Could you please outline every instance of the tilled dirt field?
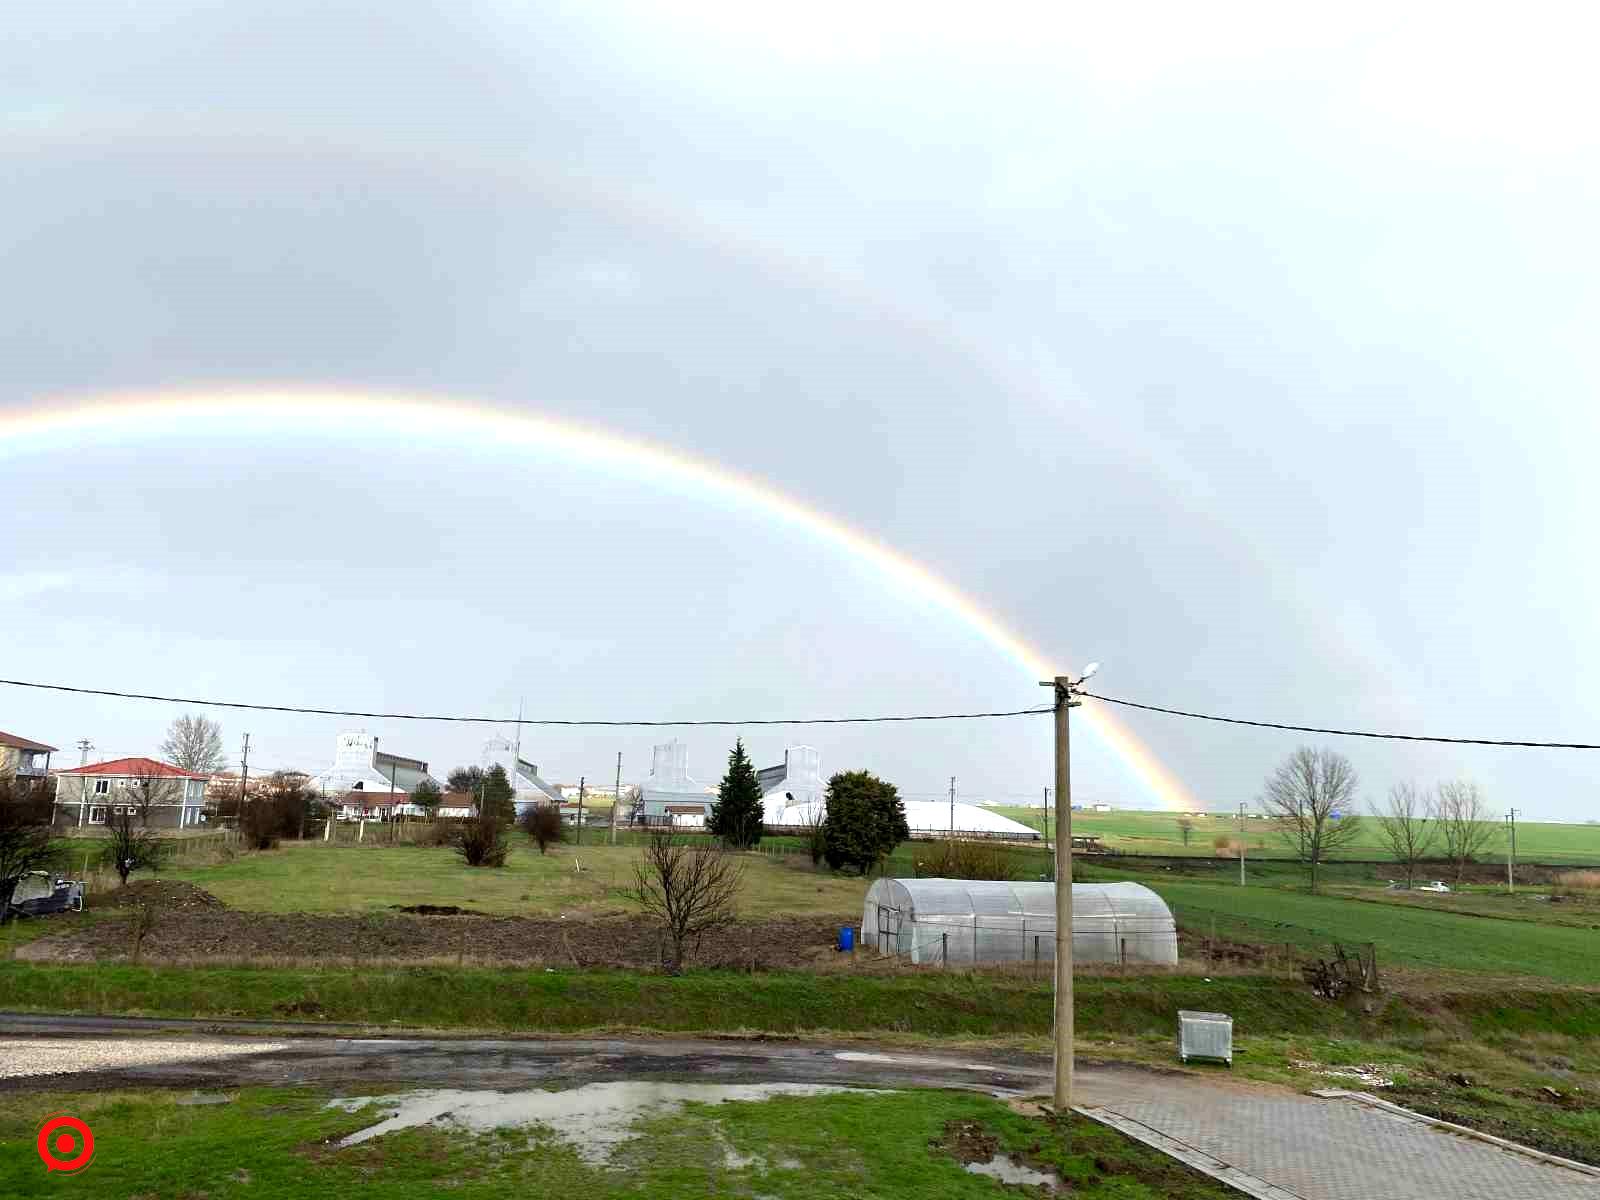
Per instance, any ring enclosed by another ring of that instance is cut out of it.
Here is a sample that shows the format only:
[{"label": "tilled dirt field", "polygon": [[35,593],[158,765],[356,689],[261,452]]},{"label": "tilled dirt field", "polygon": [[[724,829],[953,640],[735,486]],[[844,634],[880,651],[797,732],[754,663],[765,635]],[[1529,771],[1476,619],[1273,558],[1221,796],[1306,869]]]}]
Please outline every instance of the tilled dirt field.
[{"label": "tilled dirt field", "polygon": [[[228,962],[317,963],[457,961],[511,965],[654,967],[662,960],[659,928],[639,918],[553,919],[466,915],[424,916],[396,913],[351,915],[271,914],[187,907],[157,911],[140,945],[140,962]],[[841,919],[793,918],[740,923],[717,935],[708,935],[692,958],[696,965],[767,969],[810,965],[832,957]],[[130,921],[102,920],[63,929],[17,948],[16,958],[38,961],[113,961],[129,959],[133,947]]]}]

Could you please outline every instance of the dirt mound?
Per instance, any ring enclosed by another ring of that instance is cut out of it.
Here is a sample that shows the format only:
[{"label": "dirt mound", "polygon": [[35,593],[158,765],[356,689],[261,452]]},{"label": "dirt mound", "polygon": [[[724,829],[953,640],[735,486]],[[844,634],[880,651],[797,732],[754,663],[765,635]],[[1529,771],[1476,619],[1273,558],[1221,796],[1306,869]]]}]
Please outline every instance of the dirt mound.
[{"label": "dirt mound", "polygon": [[415,905],[404,906],[398,905],[391,906],[394,910],[404,913],[426,916],[443,916],[486,915],[476,910],[464,908],[453,905],[437,905],[424,903]]},{"label": "dirt mound", "polygon": [[142,880],[88,898],[89,905],[95,907],[122,907],[144,905],[163,911],[179,911],[192,912],[225,910],[226,906],[220,899],[195,885],[175,880]]}]

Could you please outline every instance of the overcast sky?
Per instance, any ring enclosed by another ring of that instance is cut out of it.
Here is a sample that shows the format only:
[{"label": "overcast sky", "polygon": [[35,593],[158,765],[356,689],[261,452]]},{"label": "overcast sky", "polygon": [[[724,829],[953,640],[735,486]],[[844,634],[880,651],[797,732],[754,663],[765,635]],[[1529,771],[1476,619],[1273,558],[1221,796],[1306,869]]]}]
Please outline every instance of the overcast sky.
[{"label": "overcast sky", "polygon": [[[822,2],[783,12],[758,4],[149,3],[8,5],[0,57],[0,410],[120,390],[269,383],[435,393],[579,420],[756,475],[927,564],[1064,665],[1099,658],[1107,694],[1282,721],[1501,737],[1600,741],[1595,340],[1600,253],[1594,30],[1558,8],[1490,19],[1458,8],[1148,10]],[[374,428],[362,437],[197,435],[0,451],[0,663],[7,678],[324,706],[569,717],[756,717],[1025,707],[1046,699],[1029,674],[964,625],[825,546],[712,497],[489,442],[424,444]],[[801,740],[820,748],[825,770],[871,767],[913,794],[1033,798],[1051,780],[1047,722],[1025,719],[964,725],[745,731],[760,764]],[[1494,806],[1560,820],[1596,818],[1596,755],[1347,744],[1370,799],[1401,778],[1476,777]],[[1207,807],[1234,807],[1300,739],[1149,716],[1128,723]],[[108,755],[153,752],[174,709],[0,689],[0,729]],[[524,753],[560,782],[648,770],[650,731],[528,733]],[[248,729],[260,766],[326,767],[343,720],[217,713],[232,748]],[[367,721],[386,747],[447,767],[475,759],[486,730]],[[1151,793],[1084,727],[1073,777],[1081,799],[1143,807]],[[688,730],[691,773],[714,782],[735,731]]]}]

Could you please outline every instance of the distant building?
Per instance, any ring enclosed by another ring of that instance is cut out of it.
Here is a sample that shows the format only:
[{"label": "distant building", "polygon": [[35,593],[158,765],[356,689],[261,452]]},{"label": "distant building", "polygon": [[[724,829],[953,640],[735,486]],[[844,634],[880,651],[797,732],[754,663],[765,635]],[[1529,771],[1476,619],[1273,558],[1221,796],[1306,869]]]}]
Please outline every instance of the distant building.
[{"label": "distant building", "polygon": [[1091,806],[1091,811],[1098,813],[1108,813],[1113,811],[1112,806],[1108,803],[1096,803]]},{"label": "distant building", "polygon": [[808,745],[786,748],[783,763],[757,771],[757,781],[761,788],[765,823],[769,825],[781,825],[783,810],[799,805],[821,805],[827,788],[821,777],[819,752]]},{"label": "distant building", "polygon": [[153,794],[147,819],[151,828],[181,828],[203,824],[207,776],[186,771],[173,765],[144,757],[131,757],[57,771],[54,819],[57,828],[104,826],[109,817],[129,812],[139,815],[138,795],[148,783]]},{"label": "distant building", "polygon": [[504,769],[515,793],[515,807],[519,817],[528,807],[542,804],[559,806],[562,802],[562,795],[559,789],[540,778],[537,766],[520,757],[513,742],[497,735],[485,742],[480,757],[480,766],[486,771],[497,764]]},{"label": "distant building", "polygon": [[0,732],[0,777],[11,776],[27,779],[45,779],[49,773],[49,756],[58,748],[5,732]]},{"label": "distant building", "polygon": [[379,751],[377,737],[362,730],[338,735],[333,765],[327,770],[310,777],[311,786],[336,800],[340,820],[379,819],[397,815],[421,816],[425,812],[407,798],[424,779],[432,780],[427,761]]},{"label": "distant building", "polygon": [[713,790],[694,781],[687,772],[687,746],[680,742],[674,741],[653,747],[652,773],[641,785],[637,812],[645,823],[690,826],[704,826],[715,798]]}]

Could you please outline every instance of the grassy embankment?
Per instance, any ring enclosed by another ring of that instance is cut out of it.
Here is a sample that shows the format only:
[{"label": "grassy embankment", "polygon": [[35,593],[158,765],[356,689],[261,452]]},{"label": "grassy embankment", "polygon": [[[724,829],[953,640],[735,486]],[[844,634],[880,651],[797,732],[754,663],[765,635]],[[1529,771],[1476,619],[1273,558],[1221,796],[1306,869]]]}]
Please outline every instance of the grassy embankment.
[{"label": "grassy embankment", "polygon": [[1012,1110],[997,1101],[968,1093],[934,1092],[773,1098],[765,1101],[686,1105],[681,1111],[642,1116],[605,1166],[586,1163],[574,1146],[546,1127],[506,1128],[476,1135],[432,1125],[399,1131],[343,1149],[335,1141],[382,1119],[374,1109],[353,1113],[326,1107],[327,1096],[309,1091],[245,1089],[220,1106],[183,1107],[170,1092],[115,1092],[84,1095],[37,1092],[0,1113],[0,1195],[40,1195],[47,1181],[31,1146],[38,1118],[54,1109],[74,1113],[89,1123],[97,1143],[90,1168],[57,1186],[84,1200],[122,1200],[129,1196],[176,1196],[270,1200],[357,1193],[372,1200],[410,1200],[432,1196],[479,1200],[548,1195],[676,1200],[685,1196],[757,1194],[796,1200],[853,1195],[907,1195],[978,1200],[1016,1193],[996,1181],[968,1173],[943,1146],[953,1128],[995,1139],[999,1150],[1060,1174],[1071,1188],[1119,1200],[1228,1200],[1233,1191],[1115,1132],[1079,1118],[1062,1127]]}]

